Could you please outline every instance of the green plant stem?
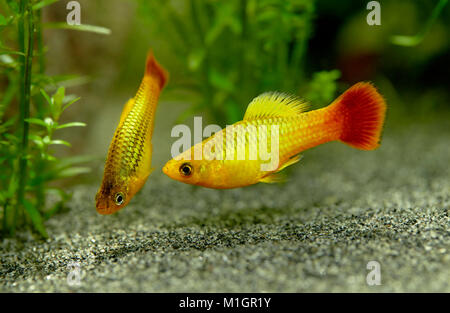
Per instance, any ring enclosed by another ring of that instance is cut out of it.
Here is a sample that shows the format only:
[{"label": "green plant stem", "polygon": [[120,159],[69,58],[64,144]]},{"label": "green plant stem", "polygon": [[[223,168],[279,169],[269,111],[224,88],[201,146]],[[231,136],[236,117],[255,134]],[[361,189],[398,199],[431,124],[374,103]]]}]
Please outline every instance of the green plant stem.
[{"label": "green plant stem", "polygon": [[3,220],[2,231],[2,235],[6,235],[8,230],[8,216],[7,212],[9,211],[9,205],[8,201],[5,201],[3,204]]},{"label": "green plant stem", "polygon": [[[241,86],[246,86],[245,82],[246,78],[246,73],[247,69],[246,64],[247,64],[246,59],[246,54],[247,30],[248,26],[247,19],[247,0],[240,0],[240,15],[242,26],[241,38],[240,45],[240,55],[239,80],[238,84]],[[242,98],[237,100],[239,104],[244,103],[246,97],[246,93],[242,93]]]},{"label": "green plant stem", "polygon": [[205,40],[203,29],[201,24],[200,21],[199,17],[197,4],[198,4],[196,0],[191,0],[190,2],[192,21],[193,22],[195,29],[196,34],[197,32],[199,42],[203,45]]},{"label": "green plant stem", "polygon": [[[42,212],[45,207],[45,183],[41,183],[37,186],[36,191],[36,209],[40,212]],[[40,159],[41,160],[37,160],[36,171],[38,173],[42,173],[44,170],[44,165],[45,167],[44,161]]]},{"label": "green plant stem", "polygon": [[[20,117],[19,121],[22,125],[19,166],[19,183],[17,193],[17,204],[13,219],[12,231],[14,232],[17,222],[17,218],[20,208],[22,208],[27,180],[27,158],[28,142],[29,124],[25,120],[29,118],[30,108],[31,78],[32,67],[33,47],[34,36],[33,31],[33,12],[30,7],[27,0],[22,0],[20,4],[22,14],[19,23],[19,39],[22,39],[22,52],[26,52],[24,63],[21,64],[22,84],[20,98]],[[27,36],[25,36],[25,17],[28,16],[28,29]]]},{"label": "green plant stem", "polygon": [[208,54],[208,49],[206,49],[205,42],[204,34],[198,15],[198,11],[197,4],[196,0],[191,0],[190,5],[191,9],[190,10],[192,21],[195,28],[195,32],[198,36],[198,40],[200,45],[205,51],[205,55],[204,60],[201,67],[201,73],[202,79],[204,83],[203,85],[204,103],[204,107],[208,107],[210,112],[215,120],[219,121],[223,119],[222,114],[218,113],[218,108],[214,109],[207,105],[213,103],[212,88],[209,80],[210,66],[210,58]]},{"label": "green plant stem", "polygon": [[[45,191],[46,187],[45,182],[40,182],[36,188],[36,208],[40,213],[44,210],[46,202],[45,195]],[[35,169],[36,173],[39,175],[44,172],[45,166],[45,160],[40,157],[40,158],[36,160],[36,164]],[[49,141],[52,141],[53,129],[50,129],[47,134],[49,138]],[[47,156],[48,153],[48,145],[44,143],[44,146],[42,150]]]},{"label": "green plant stem", "polygon": [[37,22],[35,26],[36,26],[37,47],[38,51],[39,68],[39,72],[40,74],[44,74],[45,73],[45,69],[46,63],[45,64],[44,44],[43,40],[42,21],[42,9],[38,9],[36,14]]},{"label": "green plant stem", "polygon": [[[38,53],[39,67],[39,73],[43,75],[45,72],[46,63],[45,61],[44,46],[42,26],[42,9],[38,9],[36,15],[37,15],[36,32]],[[36,192],[36,207],[38,211],[41,211],[43,207],[45,207],[45,184],[38,184]],[[38,159],[36,167],[36,173],[42,173],[44,168],[44,162],[42,159]],[[42,112],[42,103],[36,103],[40,106],[37,108],[38,112]]]},{"label": "green plant stem", "polygon": [[[183,24],[180,20],[176,13],[168,8],[168,5],[164,5],[162,9],[165,14],[170,21],[172,26],[173,24],[173,28],[178,37],[178,38],[180,42],[181,40],[184,51],[187,51],[191,45],[190,41],[189,40],[189,36],[184,28]],[[178,42],[174,42],[173,44],[178,44]]]},{"label": "green plant stem", "polygon": [[[25,70],[26,66],[25,45],[25,20],[26,0],[21,0],[19,4],[18,32],[18,43],[19,49],[21,53],[18,58],[19,60],[19,71],[20,75],[19,80],[19,106],[20,110],[19,115],[19,123],[23,122],[25,118],[24,116],[25,98]],[[12,237],[15,233],[18,212],[21,206],[17,203],[16,204],[5,218],[7,218],[8,221],[6,229]],[[21,159],[21,154],[19,154],[19,164]],[[17,194],[17,201],[19,198],[19,194]]]},{"label": "green plant stem", "polygon": [[[38,72],[41,76],[45,74],[45,70],[46,64],[44,48],[45,48],[43,39],[42,18],[42,9],[37,9],[39,10],[35,10],[35,15],[36,21],[35,25],[36,31],[37,49],[38,65]],[[37,115],[42,118],[44,114],[44,106],[42,98],[36,98],[34,103],[36,107],[37,111]]]},{"label": "green plant stem", "polygon": [[425,24],[422,30],[417,33],[416,35],[412,36],[395,35],[390,38],[391,43],[401,46],[410,47],[415,46],[422,42],[425,36],[430,30],[432,26],[439,16],[443,9],[447,5],[448,0],[440,0],[439,2],[433,10],[431,15]]}]

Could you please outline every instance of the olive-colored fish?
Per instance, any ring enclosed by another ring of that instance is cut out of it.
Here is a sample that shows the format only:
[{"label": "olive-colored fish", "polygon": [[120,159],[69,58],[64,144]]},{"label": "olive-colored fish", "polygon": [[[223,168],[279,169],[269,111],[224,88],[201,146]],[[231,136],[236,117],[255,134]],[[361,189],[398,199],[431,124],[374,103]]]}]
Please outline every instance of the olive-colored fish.
[{"label": "olive-colored fish", "polygon": [[[249,106],[243,120],[225,128],[167,162],[162,171],[171,178],[184,183],[219,189],[242,187],[261,182],[271,183],[281,180],[278,172],[300,160],[300,152],[330,141],[338,140],[358,149],[371,150],[379,146],[380,136],[385,117],[386,105],[383,98],[370,83],[358,83],[349,89],[326,108],[306,112],[307,104],[295,98],[278,93],[265,93],[254,99]],[[267,151],[278,151],[272,155],[273,167],[262,167],[268,164],[268,158],[262,154],[261,145],[266,142]],[[245,158],[235,157],[244,145]],[[260,147],[255,157],[251,158],[254,147]],[[261,130],[267,130],[266,136],[260,136]],[[248,129],[259,129],[253,135]],[[227,151],[231,151],[230,159]],[[278,127],[272,131],[273,126]],[[272,132],[277,135],[272,137]]]},{"label": "olive-colored fish", "polygon": [[151,51],[147,55],[145,74],[136,95],[126,103],[121,115],[120,121],[110,145],[104,171],[103,181],[96,196],[96,209],[99,214],[112,214],[127,205],[132,198],[143,186],[152,170],[151,166],[152,146],[151,142],[155,113],[159,96],[168,79],[168,73],[158,64]]}]

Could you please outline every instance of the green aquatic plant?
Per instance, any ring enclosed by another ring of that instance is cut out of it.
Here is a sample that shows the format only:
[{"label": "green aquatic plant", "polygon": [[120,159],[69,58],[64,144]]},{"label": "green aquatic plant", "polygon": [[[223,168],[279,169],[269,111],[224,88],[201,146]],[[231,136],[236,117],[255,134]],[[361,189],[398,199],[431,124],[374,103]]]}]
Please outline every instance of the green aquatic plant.
[{"label": "green aquatic plant", "polygon": [[432,13],[424,25],[424,26],[420,32],[413,36],[397,35],[391,37],[390,42],[396,45],[408,47],[412,47],[417,45],[421,43],[426,35],[430,30],[432,26],[435,22],[443,10],[449,0],[440,0],[434,9]]},{"label": "green aquatic plant", "polygon": [[[45,51],[42,28],[46,26],[42,21],[42,8],[53,3],[57,0],[43,0],[39,1],[25,0],[15,1],[14,0],[0,1],[1,12],[0,17],[0,92],[0,164],[2,168],[0,172],[0,212],[2,235],[11,236],[15,234],[17,227],[29,224],[43,237],[48,237],[43,222],[61,209],[70,196],[64,189],[56,187],[52,183],[63,178],[71,177],[88,172],[89,168],[77,165],[90,160],[86,157],[75,157],[57,158],[51,147],[57,145],[71,146],[69,142],[55,138],[55,134],[58,130],[70,127],[86,126],[80,122],[60,123],[59,119],[62,113],[80,98],[68,94],[62,85],[75,76],[49,76],[45,74]],[[107,33],[110,31],[100,27],[86,25],[76,25],[70,29]],[[65,24],[53,23],[48,26],[55,28],[66,28]],[[46,200],[53,197],[52,205]],[[55,91],[50,97],[48,91]]]},{"label": "green aquatic plant", "polygon": [[[194,104],[179,120],[200,112],[208,112],[215,121],[231,123],[241,119],[249,101],[254,97],[264,91],[275,90],[296,94],[309,83],[305,67],[305,59],[308,41],[312,33],[315,10],[315,0],[294,0],[280,1],[274,0],[176,1],[138,0],[140,16],[151,32],[155,32],[155,37],[164,33],[164,44],[182,65],[183,71],[178,76],[184,74],[191,83],[188,89],[196,92],[198,96]],[[309,94],[313,93],[316,100],[320,97],[311,90]]]}]

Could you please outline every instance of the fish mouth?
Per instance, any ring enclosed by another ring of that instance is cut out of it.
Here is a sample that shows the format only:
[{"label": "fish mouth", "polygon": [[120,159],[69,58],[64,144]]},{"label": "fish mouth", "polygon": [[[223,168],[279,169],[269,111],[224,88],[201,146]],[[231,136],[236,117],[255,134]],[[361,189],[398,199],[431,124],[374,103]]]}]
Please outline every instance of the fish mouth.
[{"label": "fish mouth", "polygon": [[169,176],[168,171],[169,173],[169,169],[167,165],[165,165],[162,170],[164,174],[167,174],[165,175]]},{"label": "fish mouth", "polygon": [[98,203],[96,205],[96,210],[99,214],[104,215],[108,215],[112,213],[110,209],[106,204],[106,206]]},{"label": "fish mouth", "polygon": [[98,208],[96,209],[99,214],[103,215],[107,215],[111,214],[109,210],[104,208],[100,208],[96,207]]}]

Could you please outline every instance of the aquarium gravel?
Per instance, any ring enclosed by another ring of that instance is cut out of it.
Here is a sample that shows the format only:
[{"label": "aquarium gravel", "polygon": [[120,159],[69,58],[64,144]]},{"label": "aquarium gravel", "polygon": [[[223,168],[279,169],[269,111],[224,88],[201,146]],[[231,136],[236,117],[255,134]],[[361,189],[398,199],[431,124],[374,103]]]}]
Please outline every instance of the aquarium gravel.
[{"label": "aquarium gravel", "polygon": [[[141,191],[125,209],[112,216],[101,216],[95,211],[94,200],[97,186],[74,187],[72,200],[68,204],[70,211],[57,215],[46,223],[50,239],[44,240],[27,232],[20,232],[17,237],[3,240],[0,244],[0,292],[297,292],[342,291],[365,292],[405,291],[420,292],[450,292],[450,226],[449,217],[450,195],[450,125],[444,121],[439,123],[392,128],[385,134],[381,148],[373,152],[356,151],[337,142],[308,151],[300,163],[289,171],[289,181],[283,185],[263,184],[232,190],[214,190],[190,186],[167,179],[157,168]],[[370,271],[366,266],[371,260],[380,264],[381,285],[368,285],[366,279]],[[74,282],[73,269],[79,269],[79,279]]]}]

